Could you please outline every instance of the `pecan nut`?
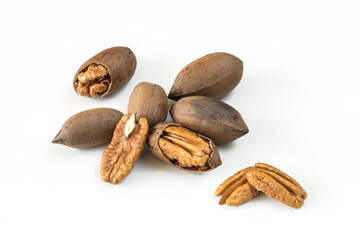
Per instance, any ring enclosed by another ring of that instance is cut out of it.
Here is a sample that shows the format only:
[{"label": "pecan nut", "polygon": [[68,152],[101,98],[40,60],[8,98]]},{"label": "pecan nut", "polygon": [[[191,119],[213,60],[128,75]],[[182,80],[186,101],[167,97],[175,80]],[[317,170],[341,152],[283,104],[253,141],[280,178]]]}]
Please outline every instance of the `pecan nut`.
[{"label": "pecan nut", "polygon": [[166,120],[168,113],[168,101],[166,93],[164,89],[159,85],[153,83],[147,82],[141,82],[135,87],[130,96],[128,104],[128,113],[131,114],[133,113],[136,114],[137,118],[144,117],[148,120],[149,126],[150,128],[161,122],[163,122]]},{"label": "pecan nut", "polygon": [[224,52],[218,52],[214,53],[208,54],[192,62],[186,66],[180,71],[175,80],[168,96],[168,98],[176,101],[183,97],[192,96],[205,96],[213,98],[221,98],[227,94],[239,84],[243,74],[243,62],[235,56]]},{"label": "pecan nut", "polygon": [[228,143],[233,141],[243,136],[249,132],[249,130],[240,113],[233,107],[217,99],[201,96],[192,96],[190,97],[185,97],[176,102],[170,109],[170,114],[174,122],[180,124],[184,127],[210,138],[217,145]]},{"label": "pecan nut", "polygon": [[263,163],[259,163],[254,166],[258,169],[251,171],[246,175],[247,180],[252,186],[258,190],[264,192],[268,196],[274,198],[288,206],[295,208],[299,208],[303,205],[306,198],[307,194],[301,186],[292,178],[278,169],[269,165]]},{"label": "pecan nut", "polygon": [[148,133],[149,128],[146,118],[141,118],[137,124],[134,115],[125,114],[121,119],[117,125],[110,145],[105,150],[102,156],[101,168],[100,173],[103,181],[110,182],[114,184],[118,183],[128,176],[132,170],[143,149]]},{"label": "pecan nut", "polygon": [[219,186],[215,193],[216,197],[222,195],[219,204],[238,205],[249,200],[254,196],[258,195],[259,191],[263,192],[268,196],[274,198],[288,206],[295,208],[300,208],[303,204],[307,196],[307,194],[297,181],[285,173],[274,167],[264,163],[258,163],[253,167],[249,167],[238,172],[226,180]]},{"label": "pecan nut", "polygon": [[[215,193],[216,196],[222,196],[220,199],[219,204],[221,205],[225,203],[229,205],[238,205],[244,202],[249,200],[254,196],[256,195],[253,193],[258,191],[254,190],[255,189],[249,189],[252,187],[250,186],[245,187],[247,188],[242,188],[243,185],[247,184],[246,175],[249,171],[254,170],[255,170],[255,167],[248,167],[236,173],[232,176],[223,182],[217,189]],[[235,194],[233,195],[234,192],[243,192],[245,191],[248,196],[253,196],[244,198]]]},{"label": "pecan nut", "polygon": [[98,97],[102,98],[111,94],[118,90],[127,82],[131,79],[135,71],[137,63],[134,53],[128,47],[113,47],[104,50],[92,57],[82,64],[74,76],[73,87],[77,94],[84,96]]},{"label": "pecan nut", "polygon": [[150,150],[156,157],[183,170],[193,172],[204,172],[212,170],[221,164],[221,160],[216,147],[211,140],[205,137],[180,126],[179,124],[165,122],[158,124],[153,128],[151,129],[147,143]]},{"label": "pecan nut", "polygon": [[100,64],[91,64],[81,72],[78,74],[76,91],[79,95],[84,96],[90,96],[94,97],[99,96],[103,93],[106,92],[111,82],[108,69],[104,66]]},{"label": "pecan nut", "polygon": [[63,125],[51,143],[56,143],[65,145],[69,147],[78,148],[89,148],[98,146],[110,142],[117,124],[123,115],[120,111],[114,109],[108,108],[96,108],[80,112],[74,115],[67,120]]}]

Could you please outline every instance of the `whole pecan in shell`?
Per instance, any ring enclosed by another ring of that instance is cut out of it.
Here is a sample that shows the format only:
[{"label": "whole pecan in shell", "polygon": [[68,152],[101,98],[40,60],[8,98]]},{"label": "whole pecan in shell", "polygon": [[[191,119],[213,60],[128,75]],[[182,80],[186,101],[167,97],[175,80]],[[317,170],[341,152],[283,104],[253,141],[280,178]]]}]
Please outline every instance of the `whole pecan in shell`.
[{"label": "whole pecan in shell", "polygon": [[177,76],[169,93],[168,98],[175,100],[188,96],[193,96],[197,95],[215,98],[219,98],[225,95],[238,85],[242,77],[243,71],[243,62],[235,56],[224,52],[218,52],[214,53],[211,53],[192,62],[183,68]]},{"label": "whole pecan in shell", "polygon": [[242,118],[239,112],[231,106],[217,99],[201,96],[184,97],[178,101],[171,107],[170,112],[173,121],[180,124],[184,127],[210,138],[217,145],[228,143],[248,133],[249,129]]},{"label": "whole pecan in shell", "polygon": [[96,108],[83,111],[76,114],[69,118],[63,125],[55,137],[51,142],[65,145],[70,147],[77,148],[89,148],[101,145],[110,142],[115,128],[117,124],[123,115],[120,111],[114,109],[108,108]]},{"label": "whole pecan in shell", "polygon": [[128,114],[135,114],[138,121],[141,117],[145,117],[148,121],[150,128],[161,122],[165,122],[168,112],[168,107],[167,102],[168,100],[165,92],[163,88],[159,85],[147,82],[141,82],[135,87],[130,96],[128,104]]},{"label": "whole pecan in shell", "polygon": [[149,130],[147,119],[142,117],[137,124],[134,115],[132,118],[129,114],[125,114],[121,119],[117,125],[113,135],[112,141],[103,153],[100,172],[102,180],[106,182],[110,182],[114,184],[118,183],[128,176],[132,170],[143,149]]}]

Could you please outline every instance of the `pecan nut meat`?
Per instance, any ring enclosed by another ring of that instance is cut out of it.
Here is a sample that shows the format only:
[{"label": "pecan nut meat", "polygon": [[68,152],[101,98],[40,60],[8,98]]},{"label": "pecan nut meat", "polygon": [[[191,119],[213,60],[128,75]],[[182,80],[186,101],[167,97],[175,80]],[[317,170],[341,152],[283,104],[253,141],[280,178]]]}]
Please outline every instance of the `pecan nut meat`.
[{"label": "pecan nut meat", "polygon": [[81,72],[78,75],[77,81],[76,84],[76,91],[79,95],[84,96],[90,96],[95,97],[99,96],[103,93],[106,92],[111,82],[108,69],[104,66],[100,64],[91,64]]},{"label": "pecan nut meat", "polygon": [[[219,204],[222,205],[225,203],[229,205],[238,205],[244,202],[249,200],[253,197],[256,196],[258,191],[253,188],[250,186],[243,187],[247,182],[246,175],[249,171],[254,170],[255,170],[255,167],[248,167],[236,173],[232,176],[223,182],[217,189],[215,193],[216,196],[222,196],[220,199]],[[245,194],[250,197],[241,197]],[[240,191],[241,192],[242,192],[241,196],[239,196]],[[237,192],[239,193],[234,193]]]},{"label": "pecan nut meat", "polygon": [[288,206],[295,208],[299,208],[303,205],[306,198],[307,194],[301,186],[293,179],[289,176],[278,169],[267,164],[259,163],[254,166],[258,169],[254,170],[247,173],[246,177],[249,183],[256,189],[263,192],[268,196],[274,198]]},{"label": "pecan nut meat", "polygon": [[153,155],[162,160],[183,170],[193,172],[207,172],[221,165],[221,160],[216,147],[211,140],[205,137],[180,126],[179,124],[165,122],[156,125],[155,127],[151,129],[147,143],[148,146]]},{"label": "pecan nut meat", "polygon": [[[287,185],[287,189],[291,187],[291,185],[287,184],[289,182],[296,186],[296,188],[295,190],[300,196],[302,198],[305,200],[307,198],[307,194],[300,184],[294,179],[290,176],[276,168],[270,165],[263,163],[256,163],[255,166],[257,169],[267,173],[268,174],[279,181],[280,181]],[[283,181],[280,179],[284,179],[288,181]]]},{"label": "pecan nut meat", "polygon": [[256,163],[254,167],[249,167],[238,172],[226,180],[219,186],[215,193],[216,196],[223,195],[218,204],[238,205],[249,200],[255,196],[260,192],[264,193],[268,196],[274,198],[288,206],[295,208],[299,208],[304,204],[307,194],[297,181],[285,173],[274,167],[264,163]]},{"label": "pecan nut meat", "polygon": [[143,149],[149,130],[147,119],[142,117],[137,124],[134,115],[125,114],[121,119],[117,125],[110,145],[105,150],[102,156],[101,168],[100,172],[102,180],[106,182],[110,182],[114,184],[118,183],[128,176],[132,170]]}]

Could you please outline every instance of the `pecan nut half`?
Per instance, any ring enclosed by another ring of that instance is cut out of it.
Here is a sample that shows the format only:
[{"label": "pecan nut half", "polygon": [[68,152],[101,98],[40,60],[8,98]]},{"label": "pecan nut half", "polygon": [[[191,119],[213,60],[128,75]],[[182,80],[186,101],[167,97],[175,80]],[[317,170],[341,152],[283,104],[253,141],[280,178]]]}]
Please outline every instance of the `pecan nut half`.
[{"label": "pecan nut half", "polygon": [[264,163],[256,163],[254,167],[249,167],[238,172],[223,182],[218,188],[214,194],[217,196],[223,195],[218,204],[238,205],[249,200],[258,194],[260,190],[268,196],[274,198],[288,206],[295,208],[300,208],[303,204],[307,196],[307,194],[297,181],[285,173],[274,167]]},{"label": "pecan nut half", "polygon": [[101,168],[100,172],[102,180],[106,182],[110,182],[114,184],[118,183],[128,176],[132,170],[143,149],[149,130],[147,119],[142,117],[137,124],[134,115],[125,114],[121,119],[117,125],[110,145],[105,150],[102,156]]},{"label": "pecan nut half", "polygon": [[263,192],[268,196],[274,198],[288,206],[295,208],[299,208],[303,205],[306,198],[307,194],[301,186],[292,178],[278,169],[267,164],[262,163],[258,163],[254,166],[258,169],[251,171],[245,175],[249,183],[256,189]]},{"label": "pecan nut half", "polygon": [[[255,169],[255,167],[248,167],[236,173],[232,176],[223,182],[217,189],[215,193],[216,196],[222,196],[220,199],[219,204],[221,205],[225,203],[229,205],[238,205],[246,201],[250,200],[250,199],[258,194],[258,191],[254,189],[250,186],[242,187],[247,184],[246,174],[250,171]],[[241,192],[242,192],[241,196],[239,196],[240,191]],[[249,197],[241,197],[245,195]]]},{"label": "pecan nut half", "polygon": [[165,122],[156,125],[155,127],[151,129],[147,143],[150,150],[156,157],[183,170],[193,172],[207,172],[221,165],[221,160],[216,147],[211,140],[205,137],[180,126],[179,124]]}]

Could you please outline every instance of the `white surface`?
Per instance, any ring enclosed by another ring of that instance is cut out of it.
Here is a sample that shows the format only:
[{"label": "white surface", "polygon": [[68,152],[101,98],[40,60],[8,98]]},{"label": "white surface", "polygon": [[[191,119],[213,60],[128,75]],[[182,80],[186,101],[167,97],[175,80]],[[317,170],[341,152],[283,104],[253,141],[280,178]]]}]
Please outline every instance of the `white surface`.
[{"label": "white surface", "polygon": [[[2,82],[1,105],[0,216],[0,239],[156,239],[225,239],[230,238],[247,239],[260,238],[275,239],[352,238],[359,236],[357,218],[359,214],[359,98],[360,87],[359,70],[360,43],[358,1],[283,1],[99,1],[67,2],[36,1],[4,2],[0,10],[1,30],[1,78]],[[133,88],[142,80],[161,84],[168,93],[177,74],[186,64],[206,54],[224,50],[244,60],[244,75],[240,84],[222,100],[237,108],[250,128],[250,133],[230,144],[218,147],[224,164],[210,173],[196,175],[181,171],[156,159],[145,150],[132,172],[123,182],[115,186],[101,181],[99,173],[101,155],[106,146],[85,150],[72,149],[61,145],[50,144],[52,139],[66,119],[82,110],[98,107],[111,107],[126,112],[128,99]],[[301,183],[308,193],[304,206],[300,210],[295,210],[263,195],[238,207],[219,206],[214,191],[222,181],[237,171],[256,162],[267,162],[288,173]],[[77,96],[72,87],[72,79],[79,66],[91,56],[104,49],[113,46],[129,46],[134,52],[138,61],[136,72],[131,81],[115,94],[102,100]]]}]

